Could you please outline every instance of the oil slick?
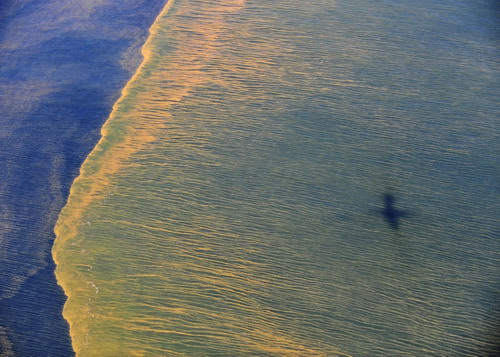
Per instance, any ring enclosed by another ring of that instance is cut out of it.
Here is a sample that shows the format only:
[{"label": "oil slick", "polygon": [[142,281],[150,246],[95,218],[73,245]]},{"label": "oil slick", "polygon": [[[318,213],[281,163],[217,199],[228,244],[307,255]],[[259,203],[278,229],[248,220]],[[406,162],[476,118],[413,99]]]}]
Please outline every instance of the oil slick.
[{"label": "oil slick", "polygon": [[[277,4],[228,0],[204,1],[176,0],[168,14],[160,17],[144,50],[145,62],[125,90],[103,131],[103,138],[85,163],[59,220],[54,255],[59,264],[57,274],[69,297],[65,310],[77,356],[250,355],[303,356],[375,355],[478,354],[483,350],[485,317],[484,292],[495,272],[486,235],[463,234],[465,227],[476,233],[476,223],[445,226],[407,224],[404,209],[431,203],[426,195],[440,196],[432,201],[435,218],[467,222],[467,203],[455,210],[447,194],[468,203],[468,191],[449,189],[450,181],[441,180],[439,174],[449,175],[451,168],[462,168],[455,141],[447,142],[447,134],[469,133],[470,118],[448,124],[455,130],[436,130],[436,124],[449,125],[435,115],[447,101],[457,104],[445,108],[460,109],[448,85],[431,88],[428,81],[410,81],[391,70],[401,61],[386,54],[395,49],[419,69],[432,69],[475,89],[476,75],[470,83],[457,76],[457,68],[446,73],[450,59],[435,55],[435,40],[413,52],[422,17],[435,8],[434,2],[411,7],[412,23],[397,10],[386,15],[386,5],[345,2],[309,2],[293,0]],[[353,214],[366,205],[366,197],[376,197],[372,221]],[[391,25],[382,27],[356,15],[367,9]],[[434,162],[447,162],[446,170],[439,173],[440,166],[428,167],[430,154]],[[416,244],[403,244],[398,228]],[[402,113],[387,120],[389,111],[397,107]],[[440,18],[437,27],[447,34],[446,22]],[[360,42],[360,29],[372,36]],[[388,185],[402,179],[391,193]],[[374,39],[395,39],[387,44]],[[367,111],[377,120],[367,120]],[[390,230],[395,239],[386,239]],[[461,237],[466,244],[455,244]]]}]

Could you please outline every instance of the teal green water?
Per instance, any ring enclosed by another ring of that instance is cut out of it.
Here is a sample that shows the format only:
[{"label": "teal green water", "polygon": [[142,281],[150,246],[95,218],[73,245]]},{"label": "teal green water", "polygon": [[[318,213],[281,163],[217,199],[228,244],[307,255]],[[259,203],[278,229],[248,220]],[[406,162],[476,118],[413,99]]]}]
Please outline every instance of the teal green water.
[{"label": "teal green water", "polygon": [[[243,1],[192,2],[177,0],[158,19],[147,46],[146,62],[129,84],[104,130],[105,136],[87,160],[58,223],[54,255],[58,265],[57,276],[69,298],[65,311],[77,355],[267,355],[442,356],[485,355],[495,350],[499,290],[497,97],[498,83],[496,32],[498,28],[496,14],[487,1],[471,4],[452,2],[307,2],[291,0],[266,3]],[[396,231],[381,216],[384,193],[394,194],[397,208],[407,212]]]}]

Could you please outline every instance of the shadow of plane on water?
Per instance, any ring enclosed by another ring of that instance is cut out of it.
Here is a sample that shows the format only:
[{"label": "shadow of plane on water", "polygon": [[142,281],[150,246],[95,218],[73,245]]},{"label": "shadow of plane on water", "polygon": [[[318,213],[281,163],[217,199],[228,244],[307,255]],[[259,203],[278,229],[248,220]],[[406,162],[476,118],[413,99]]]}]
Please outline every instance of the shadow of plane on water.
[{"label": "shadow of plane on water", "polygon": [[400,222],[401,218],[410,216],[409,212],[404,210],[400,210],[395,207],[395,203],[396,199],[392,193],[385,193],[383,197],[384,203],[384,208],[380,212],[388,224],[394,231],[398,231],[400,227]]}]

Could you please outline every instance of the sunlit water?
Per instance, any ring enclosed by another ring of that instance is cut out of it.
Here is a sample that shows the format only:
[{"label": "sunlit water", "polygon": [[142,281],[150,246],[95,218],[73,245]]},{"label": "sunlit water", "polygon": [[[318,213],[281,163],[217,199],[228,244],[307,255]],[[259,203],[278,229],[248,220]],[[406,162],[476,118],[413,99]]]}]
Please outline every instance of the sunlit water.
[{"label": "sunlit water", "polygon": [[[58,279],[69,297],[64,314],[70,324],[74,350],[81,356],[157,355],[254,355],[455,356],[493,353],[499,291],[498,195],[497,92],[497,14],[491,2],[327,1],[304,2],[293,0],[266,2],[235,0],[203,1],[175,0],[161,14],[144,49],[146,61],[126,88],[103,131],[104,137],[86,161],[57,226],[54,250]],[[406,212],[397,230],[385,222],[381,212],[384,193],[394,194],[396,208]]]}]

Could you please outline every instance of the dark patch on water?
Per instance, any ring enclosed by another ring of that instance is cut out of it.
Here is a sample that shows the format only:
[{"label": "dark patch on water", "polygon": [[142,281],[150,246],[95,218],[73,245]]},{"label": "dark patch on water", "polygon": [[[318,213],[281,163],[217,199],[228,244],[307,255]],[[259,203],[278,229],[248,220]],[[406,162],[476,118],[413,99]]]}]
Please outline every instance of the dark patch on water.
[{"label": "dark patch on water", "polygon": [[401,223],[401,219],[409,216],[409,212],[404,210],[397,209],[395,205],[396,197],[391,193],[385,193],[383,197],[384,207],[381,211],[381,213],[387,223],[393,230],[398,231],[400,228]]}]

